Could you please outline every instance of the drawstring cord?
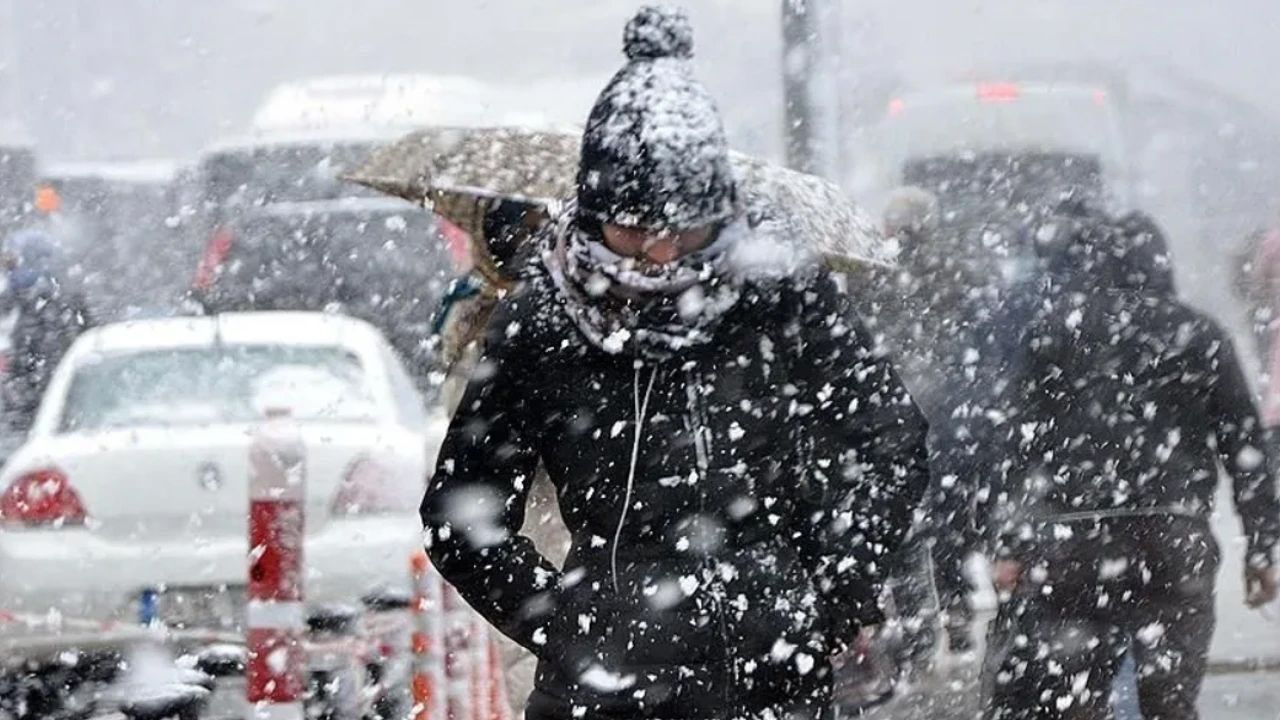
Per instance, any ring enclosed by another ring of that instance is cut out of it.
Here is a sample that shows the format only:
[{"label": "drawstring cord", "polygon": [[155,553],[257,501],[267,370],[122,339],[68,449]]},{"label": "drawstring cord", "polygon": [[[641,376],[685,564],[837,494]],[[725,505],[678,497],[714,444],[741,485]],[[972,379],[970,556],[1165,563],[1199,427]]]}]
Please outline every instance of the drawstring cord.
[{"label": "drawstring cord", "polygon": [[625,524],[632,498],[642,434],[646,418],[648,406],[658,371],[656,367],[652,371],[642,400],[640,390],[640,377],[643,367],[638,365],[633,376],[633,404],[636,421],[626,489],[622,508],[614,535],[611,553],[611,568],[613,588],[616,594],[620,591],[617,560],[621,534]]}]

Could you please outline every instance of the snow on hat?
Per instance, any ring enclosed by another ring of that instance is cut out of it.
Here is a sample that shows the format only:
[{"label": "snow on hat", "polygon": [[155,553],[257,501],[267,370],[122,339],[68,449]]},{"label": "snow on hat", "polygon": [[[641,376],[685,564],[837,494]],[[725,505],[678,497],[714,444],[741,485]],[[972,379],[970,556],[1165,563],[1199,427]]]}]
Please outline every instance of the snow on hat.
[{"label": "snow on hat", "polygon": [[693,53],[692,27],[685,13],[673,8],[645,6],[629,21],[624,32],[624,50],[628,60],[600,94],[588,118],[583,138],[577,186],[579,212],[595,220],[633,227],[687,229],[709,226],[726,220],[736,213],[736,192],[730,164],[727,141],[716,105],[707,91],[693,76],[689,61]]}]

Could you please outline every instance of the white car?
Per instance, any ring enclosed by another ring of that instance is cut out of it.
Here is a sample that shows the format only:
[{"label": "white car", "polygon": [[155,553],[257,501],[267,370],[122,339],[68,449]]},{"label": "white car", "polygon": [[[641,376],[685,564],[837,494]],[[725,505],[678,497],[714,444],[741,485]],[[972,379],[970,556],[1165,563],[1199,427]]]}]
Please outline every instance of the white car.
[{"label": "white car", "polygon": [[0,473],[0,610],[132,621],[146,613],[145,604],[157,605],[160,618],[178,626],[237,630],[247,573],[248,458],[252,432],[268,408],[288,408],[301,430],[306,452],[305,589],[308,603],[354,603],[377,586],[408,587],[410,555],[422,546],[417,506],[447,423],[442,414],[429,415],[402,365],[380,333],[363,321],[317,313],[253,313],[124,322],[92,330],[78,339],[56,370],[29,437]]}]

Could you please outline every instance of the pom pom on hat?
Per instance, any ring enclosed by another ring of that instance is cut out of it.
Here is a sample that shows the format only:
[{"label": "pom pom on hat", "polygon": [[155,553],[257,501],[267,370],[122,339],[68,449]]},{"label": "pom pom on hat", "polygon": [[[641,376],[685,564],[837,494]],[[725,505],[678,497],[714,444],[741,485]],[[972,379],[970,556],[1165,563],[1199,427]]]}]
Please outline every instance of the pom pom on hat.
[{"label": "pom pom on hat", "polygon": [[690,59],[693,54],[693,31],[691,21],[681,9],[665,6],[645,6],[629,21],[624,30],[624,53],[631,60],[648,60],[664,58]]}]

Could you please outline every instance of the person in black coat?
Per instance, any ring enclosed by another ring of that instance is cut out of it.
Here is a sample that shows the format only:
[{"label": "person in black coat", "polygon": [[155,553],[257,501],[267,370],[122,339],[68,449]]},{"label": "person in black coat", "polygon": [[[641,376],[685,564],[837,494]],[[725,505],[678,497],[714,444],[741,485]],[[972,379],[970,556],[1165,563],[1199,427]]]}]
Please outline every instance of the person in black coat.
[{"label": "person in black coat", "polygon": [[[626,27],[628,63],[607,86],[587,122],[577,197],[553,223],[541,265],[495,309],[481,362],[454,417],[421,508],[430,556],[442,575],[490,622],[540,658],[526,718],[693,718],[830,717],[833,656],[854,640],[860,626],[877,621],[883,559],[897,547],[927,482],[924,419],[826,271],[816,268],[799,278],[750,272],[754,236],[739,207],[722,128],[711,99],[689,74],[690,30],[683,14],[646,7]],[[532,478],[540,462],[551,478],[573,544],[560,572],[519,531]]]},{"label": "person in black coat", "polygon": [[1275,552],[1280,534],[1280,504],[1257,414],[1229,337],[1215,322],[1177,300],[1165,241],[1153,220],[1137,214],[1116,221],[1100,215],[1077,225],[1070,244],[1056,257],[1023,339],[1026,363],[1006,389],[1002,480],[989,489],[997,586],[1005,597],[988,643],[987,718],[1110,718],[1109,689],[1123,657],[1130,652],[1137,663],[1139,700],[1144,717],[1193,718],[1213,626],[1213,589],[1220,555],[1209,524],[1220,468],[1233,477],[1235,506],[1243,522],[1247,541],[1246,578],[1251,605],[1276,597]]},{"label": "person in black coat", "polygon": [[5,425],[12,432],[25,435],[33,421],[46,388],[59,362],[76,338],[91,325],[91,317],[83,294],[66,275],[61,251],[54,239],[42,232],[30,230],[16,233],[5,242],[4,260],[8,269],[6,306],[18,310],[10,338],[10,365],[4,378],[3,395]]}]

